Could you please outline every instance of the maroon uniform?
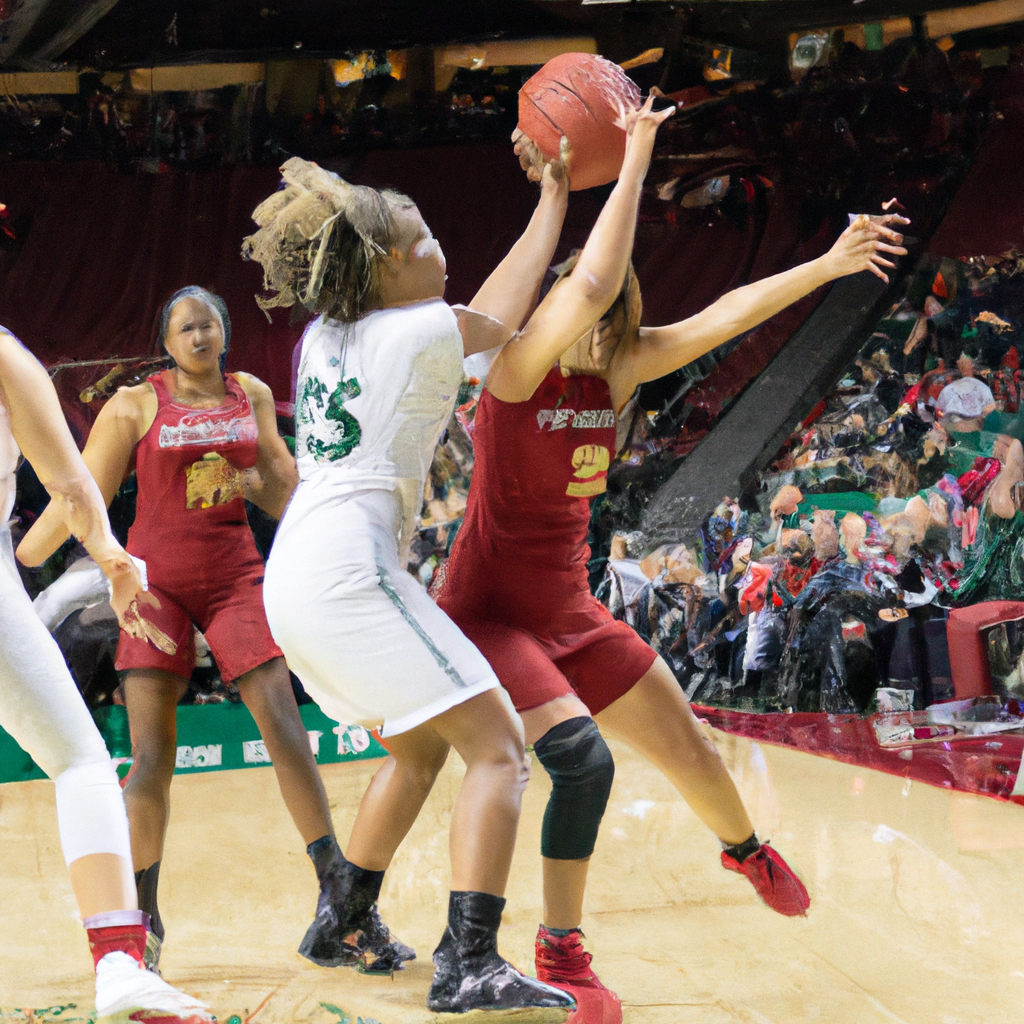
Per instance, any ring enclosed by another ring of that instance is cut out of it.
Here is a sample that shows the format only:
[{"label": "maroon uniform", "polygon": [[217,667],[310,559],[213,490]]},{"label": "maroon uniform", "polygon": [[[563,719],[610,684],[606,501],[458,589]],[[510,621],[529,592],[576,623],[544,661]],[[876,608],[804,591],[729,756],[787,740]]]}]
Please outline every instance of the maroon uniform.
[{"label": "maroon uniform", "polygon": [[225,403],[213,409],[196,409],[173,402],[164,373],[149,378],[158,398],[158,415],[136,449],[138,488],[136,517],[128,535],[127,551],[146,562],[150,592],[160,600],[160,609],[145,605],[143,614],[173,641],[178,650],[172,655],[121,632],[116,663],[117,669],[157,669],[188,678],[194,667],[193,623],[204,633],[225,682],[233,679],[282,654],[270,635],[262,600],[264,566],[248,525],[242,493],[241,471],[254,467],[258,458],[258,427],[247,395],[232,375],[225,375]]},{"label": "maroon uniform", "polygon": [[649,670],[657,655],[629,626],[616,620],[590,593],[587,575],[589,499],[605,490],[608,466],[615,453],[616,418],[606,381],[595,376],[564,376],[556,365],[528,402],[504,403],[484,389],[473,426],[475,464],[466,513],[436,595],[439,604],[486,657],[520,711],[575,692],[595,715],[630,689]]}]

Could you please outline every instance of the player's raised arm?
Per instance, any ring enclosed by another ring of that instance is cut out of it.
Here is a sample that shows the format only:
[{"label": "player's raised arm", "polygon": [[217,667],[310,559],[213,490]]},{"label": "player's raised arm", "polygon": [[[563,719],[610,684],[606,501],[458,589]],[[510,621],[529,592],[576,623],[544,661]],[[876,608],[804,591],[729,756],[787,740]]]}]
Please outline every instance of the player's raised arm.
[{"label": "player's raised arm", "polygon": [[641,110],[630,119],[625,156],[618,181],[598,218],[576,265],[569,276],[548,294],[519,336],[510,341],[495,360],[487,379],[487,387],[499,400],[515,402],[528,400],[559,357],[596,323],[612,304],[622,285],[632,248],[637,213],[643,181],[649,164],[658,127],[675,109],[653,112],[653,98],[649,98]]},{"label": "player's raised arm", "polygon": [[888,277],[882,269],[896,266],[888,256],[906,255],[898,228],[910,222],[895,213],[876,218],[861,215],[843,232],[830,250],[821,257],[728,293],[706,308],[688,319],[665,327],[642,328],[631,353],[624,353],[619,365],[634,377],[635,384],[664,376],[761,323],[819,287],[846,275],[869,271],[888,283]]}]

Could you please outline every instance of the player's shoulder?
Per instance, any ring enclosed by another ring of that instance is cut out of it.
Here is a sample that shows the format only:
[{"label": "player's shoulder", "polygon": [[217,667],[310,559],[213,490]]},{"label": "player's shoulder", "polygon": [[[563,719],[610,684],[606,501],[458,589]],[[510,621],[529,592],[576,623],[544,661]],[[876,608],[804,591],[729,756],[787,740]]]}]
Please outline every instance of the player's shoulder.
[{"label": "player's shoulder", "polygon": [[422,304],[422,309],[425,316],[439,328],[448,331],[458,331],[458,320],[455,312],[449,304],[442,299],[438,298],[429,300]]},{"label": "player's shoulder", "polygon": [[28,350],[16,335],[7,328],[0,325],[0,353],[8,357],[28,354]]},{"label": "player's shoulder", "polygon": [[270,387],[259,378],[252,374],[244,371],[234,371],[229,375],[249,394],[270,394]]},{"label": "player's shoulder", "polygon": [[149,381],[144,381],[139,384],[119,387],[104,405],[101,414],[105,418],[136,420],[144,416],[156,404],[157,398],[155,389]]},{"label": "player's shoulder", "polygon": [[393,346],[398,345],[406,350],[407,357],[411,360],[445,358],[458,358],[460,365],[464,355],[464,343],[456,312],[443,299],[432,299],[402,308],[404,320],[401,330],[393,333]]},{"label": "player's shoulder", "polygon": [[252,404],[261,404],[273,401],[271,388],[259,378],[249,373],[242,371],[235,371],[231,375],[242,389]]},{"label": "player's shoulder", "polygon": [[383,312],[390,314],[423,333],[432,333],[438,330],[458,330],[458,322],[455,313],[449,304],[440,298],[432,298],[406,305],[386,308]]},{"label": "player's shoulder", "polygon": [[125,405],[142,402],[156,393],[153,385],[148,379],[136,384],[119,387],[111,397],[107,404],[117,403],[119,405]]},{"label": "player's shoulder", "polygon": [[0,370],[10,378],[8,383],[30,389],[37,386],[41,378],[47,372],[45,366],[30,351],[18,337],[5,327],[0,326]]}]

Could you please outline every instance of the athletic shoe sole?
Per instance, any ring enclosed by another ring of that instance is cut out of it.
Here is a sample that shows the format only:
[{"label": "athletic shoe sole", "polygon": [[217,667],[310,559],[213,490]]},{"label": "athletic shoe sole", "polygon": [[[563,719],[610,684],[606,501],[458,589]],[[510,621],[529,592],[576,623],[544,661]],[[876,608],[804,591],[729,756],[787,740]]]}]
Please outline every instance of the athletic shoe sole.
[{"label": "athletic shoe sole", "polygon": [[214,1024],[214,1019],[204,1014],[181,1015],[159,1010],[147,1010],[140,1008],[135,1008],[96,1018],[96,1024]]},{"label": "athletic shoe sole", "polygon": [[328,959],[316,957],[307,953],[302,953],[300,949],[300,954],[306,959],[318,966],[327,968],[348,967],[355,967],[362,961],[362,955],[354,949],[351,955],[345,954],[341,956]]},{"label": "athletic shoe sole", "polygon": [[512,1024],[566,1024],[572,1009],[561,1007],[547,1008],[526,1007],[511,1009],[476,1009],[461,1013],[438,1011],[433,1011],[432,1020],[437,1024],[488,1024],[508,1021]]},{"label": "athletic shoe sole", "polygon": [[568,1024],[622,1024],[623,1020],[621,1002],[616,994],[605,988],[597,988],[590,986],[548,982],[573,997],[577,1003],[576,1010],[572,1012],[568,1019]]},{"label": "athletic shoe sole", "polygon": [[368,948],[362,949],[357,946],[346,943],[340,956],[332,958],[318,958],[299,949],[299,954],[316,965],[328,968],[347,967],[355,969],[358,973],[381,976],[391,976],[397,971],[404,969],[404,963],[417,959],[414,952],[411,956],[398,956],[391,958],[386,955],[376,955]]},{"label": "athletic shoe sole", "polygon": [[364,957],[352,965],[357,973],[372,976],[382,976],[393,977],[394,973],[404,970],[404,960],[389,961],[385,958],[378,957],[371,960]]}]

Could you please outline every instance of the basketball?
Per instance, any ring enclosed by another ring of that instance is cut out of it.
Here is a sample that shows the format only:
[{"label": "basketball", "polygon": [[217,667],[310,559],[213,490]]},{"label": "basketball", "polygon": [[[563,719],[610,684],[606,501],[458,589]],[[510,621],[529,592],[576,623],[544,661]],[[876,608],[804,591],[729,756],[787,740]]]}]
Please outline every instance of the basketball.
[{"label": "basketball", "polygon": [[599,56],[581,53],[566,53],[553,58],[525,83],[519,94],[519,129],[533,140],[547,159],[558,159],[560,139],[563,135],[569,140],[571,151],[570,189],[579,190],[609,183],[618,177],[625,151],[625,117],[642,104],[640,90],[618,65]]}]

